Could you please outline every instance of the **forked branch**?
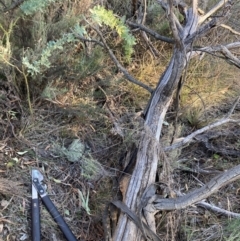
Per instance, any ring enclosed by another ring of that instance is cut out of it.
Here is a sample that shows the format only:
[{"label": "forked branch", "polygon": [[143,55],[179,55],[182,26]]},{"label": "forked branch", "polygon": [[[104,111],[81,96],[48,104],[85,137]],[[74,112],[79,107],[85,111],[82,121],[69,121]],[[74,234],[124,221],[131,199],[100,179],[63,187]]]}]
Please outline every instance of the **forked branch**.
[{"label": "forked branch", "polygon": [[230,122],[233,123],[240,123],[240,120],[235,120],[230,118],[233,112],[240,100],[240,96],[239,96],[226,116],[219,120],[213,123],[198,130],[183,138],[181,138],[181,141],[177,142],[170,146],[164,148],[164,151],[171,151],[175,149],[183,146],[191,142],[196,136],[205,132],[209,130],[219,126]]},{"label": "forked branch", "polygon": [[216,192],[222,187],[230,183],[239,179],[240,179],[240,165],[237,166],[233,168],[232,168],[213,178],[212,180],[202,187],[193,191],[189,193],[184,196],[179,197],[175,199],[174,198],[168,199],[163,199],[158,195],[153,196],[149,202],[149,203],[145,209],[149,212],[151,212],[155,213],[161,210],[177,210],[186,208],[186,207],[201,201],[201,200],[205,199],[211,195],[212,194]]}]

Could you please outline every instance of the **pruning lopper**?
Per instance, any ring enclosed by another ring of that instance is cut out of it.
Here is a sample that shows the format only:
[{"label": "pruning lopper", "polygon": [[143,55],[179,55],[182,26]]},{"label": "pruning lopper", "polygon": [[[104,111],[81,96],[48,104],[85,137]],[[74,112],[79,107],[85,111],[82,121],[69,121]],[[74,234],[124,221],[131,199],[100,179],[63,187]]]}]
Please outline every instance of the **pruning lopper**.
[{"label": "pruning lopper", "polygon": [[76,237],[73,234],[53,203],[50,199],[46,191],[46,185],[42,184],[43,178],[44,180],[43,176],[39,170],[33,169],[31,173],[32,175],[32,241],[40,241],[40,233],[41,235],[40,226],[40,215],[39,200],[39,196],[40,196],[44,205],[55,221],[58,225],[61,230],[68,241],[77,241]]}]

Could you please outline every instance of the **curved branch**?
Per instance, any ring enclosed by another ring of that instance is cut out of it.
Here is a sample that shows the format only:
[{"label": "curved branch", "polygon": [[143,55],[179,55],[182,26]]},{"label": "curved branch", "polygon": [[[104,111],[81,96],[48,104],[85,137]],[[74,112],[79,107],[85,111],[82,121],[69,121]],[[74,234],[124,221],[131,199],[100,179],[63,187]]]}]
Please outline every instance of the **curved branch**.
[{"label": "curved branch", "polygon": [[156,195],[151,198],[150,202],[145,209],[149,212],[153,212],[155,213],[159,211],[160,210],[176,210],[183,209],[202,200],[207,198],[208,197],[212,194],[216,192],[222,187],[230,183],[239,179],[240,179],[240,165],[237,166],[233,168],[232,168],[213,178],[212,180],[202,187],[191,192],[185,195],[175,199],[165,199],[159,198],[159,195]]},{"label": "curved branch", "polygon": [[231,27],[225,24],[220,24],[220,26],[228,30],[234,34],[239,35],[240,35],[240,32],[239,32],[235,30]]},{"label": "curved branch", "polygon": [[219,120],[213,123],[198,130],[183,138],[179,141],[170,146],[164,148],[164,151],[171,151],[182,146],[186,145],[186,144],[191,142],[197,135],[202,134],[202,133],[219,126],[225,124],[229,122],[236,123],[240,123],[240,120],[236,120],[230,119],[230,116],[234,110],[236,106],[240,100],[240,97],[238,97],[236,101],[234,103],[231,109],[226,116]]},{"label": "curved branch", "polygon": [[104,47],[108,52],[112,60],[119,69],[129,81],[145,89],[151,93],[153,92],[153,89],[151,88],[147,85],[137,80],[131,75],[130,74],[120,63],[117,59],[116,57],[106,42],[101,32],[96,28],[91,25],[91,26],[97,33],[100,37],[103,45],[104,45]]}]

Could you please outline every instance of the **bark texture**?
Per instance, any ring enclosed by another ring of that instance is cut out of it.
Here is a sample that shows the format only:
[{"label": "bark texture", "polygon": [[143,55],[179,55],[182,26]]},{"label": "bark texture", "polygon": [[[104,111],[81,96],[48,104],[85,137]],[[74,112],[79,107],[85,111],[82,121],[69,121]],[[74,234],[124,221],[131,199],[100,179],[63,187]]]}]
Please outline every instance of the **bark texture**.
[{"label": "bark texture", "polygon": [[[180,7],[185,17],[185,24],[180,24],[177,18],[174,14],[173,8],[177,1],[173,1],[169,0],[168,3],[159,0],[158,2],[163,6],[168,16],[175,41],[172,57],[167,68],[161,77],[149,103],[145,118],[145,129],[140,142],[135,167],[128,186],[124,202],[127,207],[134,213],[138,215],[150,227],[153,232],[155,232],[155,226],[154,213],[147,210],[146,208],[148,201],[151,197],[146,192],[155,181],[158,164],[161,163],[160,156],[161,150],[161,146],[159,141],[163,122],[174,93],[176,89],[187,63],[191,57],[193,40],[200,34],[202,34],[215,26],[216,21],[210,21],[206,24],[200,27],[200,23],[204,23],[204,17],[199,18],[197,7],[197,0],[192,0],[192,6],[188,8],[182,2],[176,7]],[[113,239],[115,241],[131,241],[146,240],[146,234],[139,229],[125,214],[121,214],[118,223]],[[216,9],[223,5],[222,0],[220,5],[218,4]],[[214,12],[212,9],[210,13]]]}]

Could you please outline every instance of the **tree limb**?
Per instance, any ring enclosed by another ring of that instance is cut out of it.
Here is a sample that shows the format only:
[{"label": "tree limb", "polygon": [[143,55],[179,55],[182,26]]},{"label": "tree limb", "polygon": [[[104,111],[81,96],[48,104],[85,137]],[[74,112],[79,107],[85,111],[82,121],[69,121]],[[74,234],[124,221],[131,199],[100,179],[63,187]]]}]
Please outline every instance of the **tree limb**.
[{"label": "tree limb", "polygon": [[232,54],[225,46],[221,46],[222,49],[221,52],[227,59],[229,61],[231,61],[229,62],[233,64],[237,67],[240,68],[240,59],[239,59]]},{"label": "tree limb", "polygon": [[222,187],[230,183],[239,179],[240,177],[240,165],[236,166],[236,167],[232,168],[213,178],[212,180],[202,187],[191,192],[183,196],[179,197],[175,199],[171,198],[172,199],[163,199],[158,196],[160,195],[156,195],[152,197],[145,209],[149,212],[151,212],[155,213],[161,210],[176,210],[183,209],[190,205],[194,204],[208,197],[212,194],[216,192]]},{"label": "tree limb", "polygon": [[[196,53],[204,52],[210,54],[211,54],[219,58],[225,59],[225,60],[231,64],[235,65],[238,68],[240,68],[240,59],[239,59],[230,52],[229,49],[239,48],[240,46],[240,42],[235,42],[230,44],[224,45],[220,45],[212,47],[195,48],[196,50],[192,51]],[[222,54],[223,56],[214,54],[217,52],[218,52]]]},{"label": "tree limb", "polygon": [[114,201],[111,203],[113,204],[117,207],[124,213],[128,215],[128,216],[142,232],[142,233],[148,235],[146,236],[151,237],[151,240],[158,241],[160,241],[160,239],[147,225],[143,222],[141,222],[140,218],[133,212],[122,202],[118,200]]},{"label": "tree limb", "polygon": [[211,47],[207,47],[199,48],[198,51],[213,52],[220,52],[222,50],[222,46],[223,46],[230,50],[231,49],[239,48],[240,46],[240,40],[239,42],[235,42],[228,44],[224,45],[220,45]]}]

